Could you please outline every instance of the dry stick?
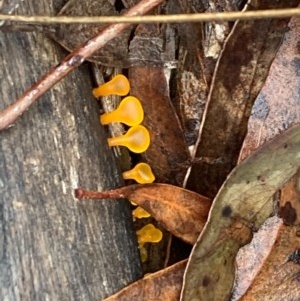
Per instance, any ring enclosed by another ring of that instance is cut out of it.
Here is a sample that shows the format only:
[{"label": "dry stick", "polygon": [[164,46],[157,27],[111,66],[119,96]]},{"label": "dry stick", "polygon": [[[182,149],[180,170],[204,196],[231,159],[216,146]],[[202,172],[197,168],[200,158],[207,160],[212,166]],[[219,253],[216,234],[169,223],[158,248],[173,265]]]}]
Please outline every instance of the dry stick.
[{"label": "dry stick", "polygon": [[79,188],[75,189],[75,197],[78,199],[91,199],[95,200],[104,199],[125,198],[129,195],[130,191],[135,190],[129,187],[131,186],[125,186],[120,188],[108,191],[92,191],[86,190]]},{"label": "dry stick", "polygon": [[186,14],[164,15],[133,16],[132,17],[126,16],[76,16],[32,16],[10,15],[6,15],[0,14],[0,21],[6,21],[22,23],[39,24],[83,24],[117,23],[121,22],[128,23],[151,23],[149,22],[168,23],[193,22],[231,21],[238,20],[243,20],[269,18],[282,18],[296,16],[300,16],[300,8],[288,8],[284,9],[277,9],[261,10],[241,12],[240,11],[230,12],[204,13]]},{"label": "dry stick", "polygon": [[[105,45],[109,41],[116,37],[125,29],[130,26],[130,23],[119,23],[108,26],[104,29],[96,36],[85,43],[70,54],[56,67],[52,69],[28,90],[17,100],[11,105],[2,111],[0,113],[0,130],[4,129],[12,125],[15,120],[40,96],[57,83],[65,76],[81,64],[82,64],[84,60],[93,54],[97,50]],[[128,16],[135,16],[144,14],[162,2],[164,0],[141,0],[138,4],[131,8],[125,15]]]}]

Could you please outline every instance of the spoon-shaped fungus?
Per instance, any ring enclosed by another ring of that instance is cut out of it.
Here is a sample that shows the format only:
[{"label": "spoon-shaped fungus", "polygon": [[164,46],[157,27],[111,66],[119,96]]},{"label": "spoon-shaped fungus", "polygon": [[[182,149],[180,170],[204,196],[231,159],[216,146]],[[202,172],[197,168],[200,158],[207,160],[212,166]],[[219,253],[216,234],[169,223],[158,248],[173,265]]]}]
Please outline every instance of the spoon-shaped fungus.
[{"label": "spoon-shaped fungus", "polygon": [[146,163],[139,163],[132,169],[128,171],[123,172],[123,178],[127,180],[128,179],[132,179],[141,184],[151,183],[154,182],[155,178],[155,176],[154,176],[150,166]]},{"label": "spoon-shaped fungus", "polygon": [[97,97],[112,95],[118,95],[123,96],[128,94],[130,89],[130,85],[128,80],[124,75],[120,74],[118,75],[117,75],[108,82],[104,84],[101,85],[93,90],[93,94],[96,98]]},{"label": "spoon-shaped fungus", "polygon": [[150,144],[150,135],[148,131],[145,127],[140,125],[137,125],[132,127],[128,130],[126,134],[116,137],[114,137],[108,138],[108,143],[110,147],[115,146],[125,146],[131,151],[135,153],[141,153],[145,151],[146,151]]},{"label": "spoon-shaped fungus", "polygon": [[132,211],[132,214],[134,219],[137,218],[141,219],[142,218],[146,218],[150,217],[150,215],[146,210],[139,206],[137,208]]},{"label": "spoon-shaped fungus", "polygon": [[125,124],[129,126],[134,126],[139,124],[143,121],[144,117],[144,112],[142,106],[140,102],[137,98],[132,96],[128,96],[122,100],[117,109],[112,112],[106,113],[101,115],[100,117],[100,121],[103,125],[108,124],[114,122],[120,122]]},{"label": "spoon-shaped fungus", "polygon": [[139,245],[142,246],[148,242],[155,243],[160,242],[163,236],[162,231],[155,227],[152,223],[148,224],[136,232]]}]

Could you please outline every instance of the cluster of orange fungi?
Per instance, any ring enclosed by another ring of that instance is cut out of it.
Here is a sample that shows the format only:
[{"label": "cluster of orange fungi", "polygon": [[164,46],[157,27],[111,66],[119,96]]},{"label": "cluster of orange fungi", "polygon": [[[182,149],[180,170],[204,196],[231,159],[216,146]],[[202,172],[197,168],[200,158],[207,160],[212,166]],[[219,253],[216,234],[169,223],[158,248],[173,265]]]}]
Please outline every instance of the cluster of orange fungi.
[{"label": "cluster of orange fungi", "polygon": [[[110,147],[117,146],[124,146],[134,153],[141,153],[146,151],[150,144],[150,136],[149,132],[144,126],[140,125],[144,118],[144,111],[140,101],[135,96],[127,96],[120,103],[117,109],[111,112],[105,113],[100,116],[100,120],[101,124],[106,125],[115,122],[119,122],[131,127],[124,135],[108,138],[108,143]],[[113,95],[125,96],[130,92],[130,84],[127,78],[123,74],[117,75],[110,81],[101,85],[93,90],[93,94],[96,98],[104,96]],[[142,261],[147,260],[147,253],[144,244],[148,242],[159,242],[162,238],[162,232],[153,225],[149,224],[137,231],[138,242],[140,248]],[[145,163],[138,163],[135,167],[128,171],[123,172],[123,178],[127,180],[132,179],[139,183],[143,184],[152,183],[155,179],[150,166]],[[133,212],[133,218],[145,218],[150,216],[150,214],[142,208],[138,206]]]}]

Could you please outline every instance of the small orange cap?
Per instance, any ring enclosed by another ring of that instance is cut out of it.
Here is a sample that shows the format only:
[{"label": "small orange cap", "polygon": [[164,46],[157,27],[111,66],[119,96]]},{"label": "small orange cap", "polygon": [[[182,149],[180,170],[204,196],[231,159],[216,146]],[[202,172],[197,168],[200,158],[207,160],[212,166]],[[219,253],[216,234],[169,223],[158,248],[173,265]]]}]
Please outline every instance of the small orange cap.
[{"label": "small orange cap", "polygon": [[100,117],[100,121],[103,125],[108,124],[114,122],[120,122],[125,124],[129,126],[134,126],[139,124],[143,121],[144,117],[144,112],[142,106],[140,102],[137,98],[132,96],[128,96],[122,100],[117,109],[111,112],[103,114]]},{"label": "small orange cap", "polygon": [[93,90],[93,95],[98,98],[98,97],[112,95],[117,95],[124,96],[128,94],[130,90],[130,84],[128,80],[124,75],[120,74],[118,75],[117,75],[108,82],[105,83],[94,89]]},{"label": "small orange cap", "polygon": [[123,172],[123,178],[127,180],[128,179],[132,179],[141,184],[151,183],[154,182],[155,178],[150,166],[146,163],[138,163],[135,167],[128,171]]},{"label": "small orange cap", "polygon": [[140,125],[137,125],[132,127],[128,130],[126,134],[116,137],[114,137],[108,138],[108,143],[110,147],[115,146],[125,146],[131,151],[135,153],[141,153],[147,150],[150,144],[150,136],[149,132],[145,127]]},{"label": "small orange cap", "polygon": [[157,228],[152,224],[150,224],[152,223],[148,224],[136,232],[139,244],[142,245],[148,242],[155,243],[160,242],[163,236],[162,231]]}]

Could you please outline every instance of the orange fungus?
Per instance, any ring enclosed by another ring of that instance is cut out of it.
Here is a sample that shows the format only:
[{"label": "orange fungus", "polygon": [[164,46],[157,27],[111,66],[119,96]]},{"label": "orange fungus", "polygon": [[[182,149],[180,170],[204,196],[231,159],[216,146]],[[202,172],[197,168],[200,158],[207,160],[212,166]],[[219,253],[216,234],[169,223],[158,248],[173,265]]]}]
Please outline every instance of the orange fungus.
[{"label": "orange fungus", "polygon": [[139,218],[139,219],[143,218],[147,218],[151,216],[150,215],[146,210],[139,206],[137,208],[132,211],[132,214],[134,218]]},{"label": "orange fungus", "polygon": [[150,166],[146,163],[138,163],[134,168],[128,171],[123,172],[123,178],[127,180],[128,179],[132,179],[141,184],[151,183],[154,182],[155,178],[155,176],[154,176]]},{"label": "orange fungus", "polygon": [[138,243],[141,245],[148,242],[155,243],[160,242],[163,236],[162,231],[157,228],[152,224],[150,224],[152,223],[148,224],[136,232],[138,240]]},{"label": "orange fungus", "polygon": [[108,124],[114,122],[120,122],[125,124],[129,126],[134,126],[139,124],[143,121],[144,117],[144,112],[142,106],[140,102],[137,98],[132,96],[127,96],[129,97],[124,98],[121,102],[117,109],[112,112],[106,113],[100,116],[100,121],[103,125]]},{"label": "orange fungus", "polygon": [[101,85],[93,90],[93,94],[96,98],[97,97],[112,95],[118,95],[123,96],[128,94],[130,89],[130,85],[128,80],[124,75],[120,74],[118,75],[117,75],[108,82]]},{"label": "orange fungus", "polygon": [[140,125],[138,125],[131,127],[125,134],[117,137],[114,137],[108,138],[108,143],[110,147],[115,146],[125,146],[131,151],[135,153],[141,153],[147,150],[150,144],[150,135],[148,131],[145,127]]}]

